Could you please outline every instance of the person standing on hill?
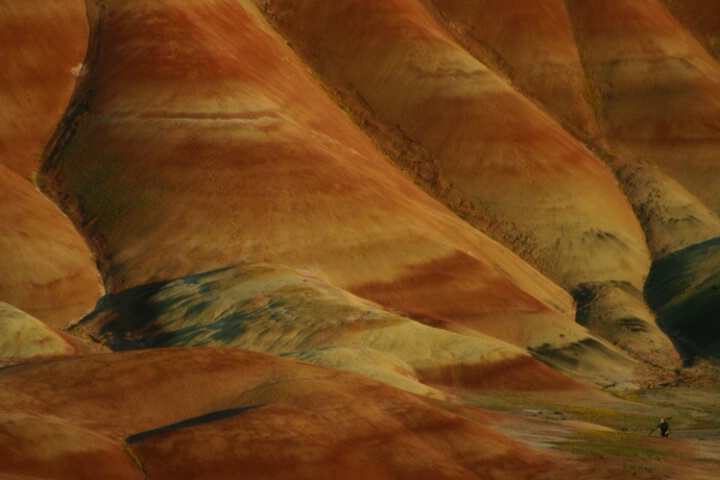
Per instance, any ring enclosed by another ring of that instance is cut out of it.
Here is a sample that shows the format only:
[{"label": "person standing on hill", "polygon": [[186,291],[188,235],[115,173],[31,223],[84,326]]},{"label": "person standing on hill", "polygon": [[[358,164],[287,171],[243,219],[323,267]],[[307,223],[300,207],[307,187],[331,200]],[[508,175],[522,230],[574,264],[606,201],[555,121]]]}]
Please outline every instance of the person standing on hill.
[{"label": "person standing on hill", "polygon": [[651,435],[655,430],[660,429],[660,433],[661,437],[669,437],[670,435],[670,427],[666,419],[662,418],[657,426],[651,431],[649,435]]}]

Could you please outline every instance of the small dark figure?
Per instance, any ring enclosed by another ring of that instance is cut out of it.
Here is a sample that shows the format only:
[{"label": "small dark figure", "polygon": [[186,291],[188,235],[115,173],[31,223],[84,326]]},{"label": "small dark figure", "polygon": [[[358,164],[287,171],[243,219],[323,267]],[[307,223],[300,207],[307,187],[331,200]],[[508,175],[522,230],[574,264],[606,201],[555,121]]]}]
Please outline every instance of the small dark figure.
[{"label": "small dark figure", "polygon": [[669,437],[670,435],[670,427],[666,419],[664,417],[657,426],[651,431],[649,435],[651,435],[655,430],[660,429],[660,435],[663,437]]}]

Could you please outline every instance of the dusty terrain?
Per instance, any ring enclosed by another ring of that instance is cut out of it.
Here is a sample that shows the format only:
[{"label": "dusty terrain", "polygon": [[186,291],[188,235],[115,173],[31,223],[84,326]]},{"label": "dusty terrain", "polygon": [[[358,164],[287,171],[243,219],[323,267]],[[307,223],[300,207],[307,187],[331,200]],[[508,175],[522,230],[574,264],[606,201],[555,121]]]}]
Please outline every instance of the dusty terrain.
[{"label": "dusty terrain", "polygon": [[[718,2],[641,0],[602,1],[288,0],[0,0],[0,363],[0,479],[150,478],[411,479],[719,478],[720,474],[720,295],[720,23]],[[662,417],[672,417],[670,439],[648,434]]]}]

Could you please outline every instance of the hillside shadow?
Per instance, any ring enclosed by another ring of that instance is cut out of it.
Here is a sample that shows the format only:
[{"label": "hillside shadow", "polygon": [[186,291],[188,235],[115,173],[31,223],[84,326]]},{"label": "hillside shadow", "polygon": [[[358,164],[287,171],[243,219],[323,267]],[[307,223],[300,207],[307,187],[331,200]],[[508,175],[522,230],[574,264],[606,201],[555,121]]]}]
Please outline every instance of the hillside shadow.
[{"label": "hillside shadow", "polygon": [[214,279],[236,266],[231,266],[170,280],[151,283],[131,288],[118,293],[104,296],[98,301],[95,310],[71,328],[70,332],[87,329],[94,330],[93,325],[99,324],[100,328],[95,331],[100,340],[115,350],[126,350],[161,347],[188,344],[199,334],[200,330],[220,330],[230,325],[236,331],[237,318],[229,319],[224,315],[213,325],[190,325],[183,328],[169,330],[165,328],[163,318],[181,308],[184,317],[213,316],[208,313],[212,306],[212,301],[201,300],[205,295],[212,292]]},{"label": "hillside shadow", "polygon": [[706,358],[716,362],[720,359],[720,267],[720,236],[673,253],[654,262],[650,271],[644,291],[646,301],[656,314],[658,326],[670,337],[681,356],[685,367],[693,366],[698,358]]},{"label": "hillside shadow", "polygon": [[230,409],[214,412],[184,420],[180,422],[131,435],[125,439],[126,443],[133,443],[141,441],[154,436],[200,425],[233,417],[250,410],[264,406],[263,404],[249,406]]}]

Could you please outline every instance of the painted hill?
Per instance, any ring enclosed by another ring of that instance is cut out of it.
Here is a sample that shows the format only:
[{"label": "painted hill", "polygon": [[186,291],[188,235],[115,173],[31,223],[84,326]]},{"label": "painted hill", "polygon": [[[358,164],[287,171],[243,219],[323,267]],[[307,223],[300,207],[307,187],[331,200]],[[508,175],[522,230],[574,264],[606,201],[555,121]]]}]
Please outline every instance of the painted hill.
[{"label": "painted hill", "polygon": [[[329,478],[375,478],[608,478],[624,470],[559,454],[526,438],[538,423],[476,407],[479,398],[532,398],[620,405],[598,387],[632,390],[684,378],[695,361],[719,364],[718,287],[720,90],[715,8],[702,2],[662,2],[657,0],[509,2],[424,0],[157,0],[30,1],[0,3],[0,50],[5,58],[0,97],[0,362],[14,365],[0,368],[0,442],[13,459],[0,461],[0,478],[92,478],[109,471],[121,478],[235,478]],[[562,435],[582,435],[598,426],[566,423]]]}]

